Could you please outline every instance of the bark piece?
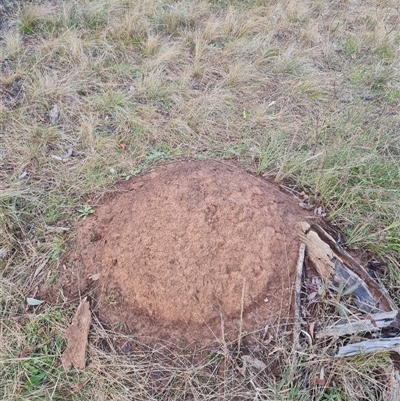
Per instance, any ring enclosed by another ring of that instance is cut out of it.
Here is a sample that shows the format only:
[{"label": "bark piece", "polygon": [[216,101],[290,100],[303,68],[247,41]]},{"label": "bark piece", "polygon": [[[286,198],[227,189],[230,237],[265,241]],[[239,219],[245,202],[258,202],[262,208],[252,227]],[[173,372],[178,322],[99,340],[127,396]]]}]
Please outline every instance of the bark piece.
[{"label": "bark piece", "polygon": [[261,371],[265,369],[267,366],[265,363],[260,360],[249,355],[243,355],[241,358],[243,362],[248,364],[256,369]]},{"label": "bark piece", "polygon": [[64,369],[67,371],[73,366],[77,369],[85,369],[85,356],[89,329],[91,321],[91,317],[89,301],[88,302],[85,296],[78,307],[71,324],[66,331],[66,335],[68,343],[67,347],[61,358]]},{"label": "bark piece", "polygon": [[307,255],[315,267],[319,275],[324,282],[327,282],[329,279],[335,266],[333,262],[335,255],[333,251],[329,245],[321,239],[317,232],[311,230],[311,226],[306,222],[301,222],[300,226],[303,233],[301,236],[302,241],[304,242],[307,248]]}]

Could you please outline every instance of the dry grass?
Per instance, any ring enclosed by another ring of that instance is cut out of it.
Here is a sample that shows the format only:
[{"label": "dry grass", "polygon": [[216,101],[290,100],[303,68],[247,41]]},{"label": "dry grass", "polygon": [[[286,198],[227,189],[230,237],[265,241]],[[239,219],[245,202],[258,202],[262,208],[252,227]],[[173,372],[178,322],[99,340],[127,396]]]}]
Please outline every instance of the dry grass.
[{"label": "dry grass", "polygon": [[[152,350],[134,343],[129,357],[116,346],[127,339],[103,329],[98,322],[92,326],[87,371],[66,374],[59,367],[59,355],[64,346],[63,331],[70,316],[68,308],[47,308],[26,312],[23,299],[35,292],[34,272],[43,265],[42,275],[54,280],[64,246],[62,234],[54,231],[54,226],[68,227],[78,217],[90,193],[103,190],[108,184],[138,174],[159,161],[181,157],[235,159],[248,169],[308,194],[313,204],[322,204],[347,236],[350,245],[360,247],[389,262],[383,279],[394,296],[399,290],[400,224],[400,127],[398,109],[400,102],[399,12],[396,0],[377,2],[359,0],[302,2],[291,0],[265,1],[164,1],[145,0],[57,1],[49,2],[8,2],[0,11],[0,17],[10,11],[0,33],[0,224],[1,314],[0,343],[1,363],[0,393],[5,400],[33,399],[144,399],[220,400],[224,399],[339,400],[384,399],[392,362],[385,354],[342,361],[331,358],[332,345],[318,344],[303,352],[296,352],[283,341],[253,351],[271,367],[280,362],[281,371],[258,372],[251,368],[240,374],[241,363],[223,347],[213,353],[173,352],[163,345]],[[89,377],[91,381],[75,395],[69,390]],[[323,366],[327,382],[323,387],[315,383]],[[54,125],[49,115],[55,104],[60,112]],[[65,155],[70,148],[74,155],[63,162],[51,157]]]}]

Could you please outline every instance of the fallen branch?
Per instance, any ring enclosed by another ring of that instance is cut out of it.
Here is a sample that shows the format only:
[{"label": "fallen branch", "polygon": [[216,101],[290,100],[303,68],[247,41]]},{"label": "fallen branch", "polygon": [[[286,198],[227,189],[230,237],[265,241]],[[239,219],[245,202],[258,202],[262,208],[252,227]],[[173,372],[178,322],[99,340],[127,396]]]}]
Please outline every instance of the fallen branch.
[{"label": "fallen branch", "polygon": [[396,352],[400,354],[400,338],[390,338],[371,340],[367,340],[352,344],[348,344],[345,346],[341,347],[335,357],[346,357],[377,352],[390,351]]},{"label": "fallen branch", "polygon": [[390,326],[395,320],[398,314],[398,311],[392,311],[390,312],[385,312],[367,315],[364,318],[344,324],[338,324],[330,326],[318,332],[316,335],[317,338],[332,337],[338,337],[346,335],[350,335],[359,333],[364,332],[372,332],[380,330],[382,328]]}]

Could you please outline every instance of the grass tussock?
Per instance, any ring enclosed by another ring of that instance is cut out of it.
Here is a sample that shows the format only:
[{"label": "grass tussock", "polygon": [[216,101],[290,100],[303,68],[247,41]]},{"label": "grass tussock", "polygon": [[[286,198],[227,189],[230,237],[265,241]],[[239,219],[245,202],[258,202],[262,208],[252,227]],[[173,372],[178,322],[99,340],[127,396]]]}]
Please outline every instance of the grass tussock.
[{"label": "grass tussock", "polygon": [[[35,271],[52,280],[57,274],[65,247],[62,230],[80,217],[90,193],[105,189],[108,184],[136,175],[160,161],[179,157],[235,159],[247,169],[307,194],[312,205],[323,205],[331,220],[342,228],[350,246],[362,248],[387,262],[383,280],[395,298],[400,285],[400,210],[399,31],[400,18],[395,0],[372,4],[357,0],[345,2],[247,1],[220,0],[206,1],[73,1],[31,2],[7,1],[0,9],[0,265],[1,274],[0,393],[3,399],[177,399],[229,399],[336,400],[385,399],[391,363],[386,354],[341,361],[330,357],[325,346],[317,344],[304,352],[295,352],[284,343],[253,352],[265,361],[285,361],[276,369],[259,373],[222,349],[207,354],[174,353],[165,346],[149,350],[141,344],[132,344],[130,356],[114,345],[129,340],[94,324],[91,334],[88,371],[65,374],[58,364],[70,311],[51,307],[25,311],[23,298],[35,294]],[[90,382],[71,396],[71,388],[90,378]],[[323,386],[315,383],[323,368],[327,379]],[[59,161],[71,148],[73,155]]]}]

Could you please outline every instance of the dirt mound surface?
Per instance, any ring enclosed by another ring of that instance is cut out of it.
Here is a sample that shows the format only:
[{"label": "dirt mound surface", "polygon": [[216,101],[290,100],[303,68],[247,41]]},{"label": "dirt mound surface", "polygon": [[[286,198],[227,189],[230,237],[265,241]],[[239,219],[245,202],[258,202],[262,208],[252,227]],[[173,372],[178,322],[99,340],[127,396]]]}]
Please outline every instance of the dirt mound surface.
[{"label": "dirt mound surface", "polygon": [[68,274],[64,274],[61,285],[68,297],[90,293],[94,294],[93,305],[100,318],[115,327],[123,328],[131,333],[175,341],[207,341],[224,336],[229,339],[236,338],[241,324],[243,330],[252,331],[291,316],[292,293],[299,242],[296,224],[306,213],[298,207],[294,199],[259,178],[250,175],[235,167],[216,162],[190,162],[175,163],[156,169],[121,185],[105,197],[92,215],[78,225],[66,264]]}]

